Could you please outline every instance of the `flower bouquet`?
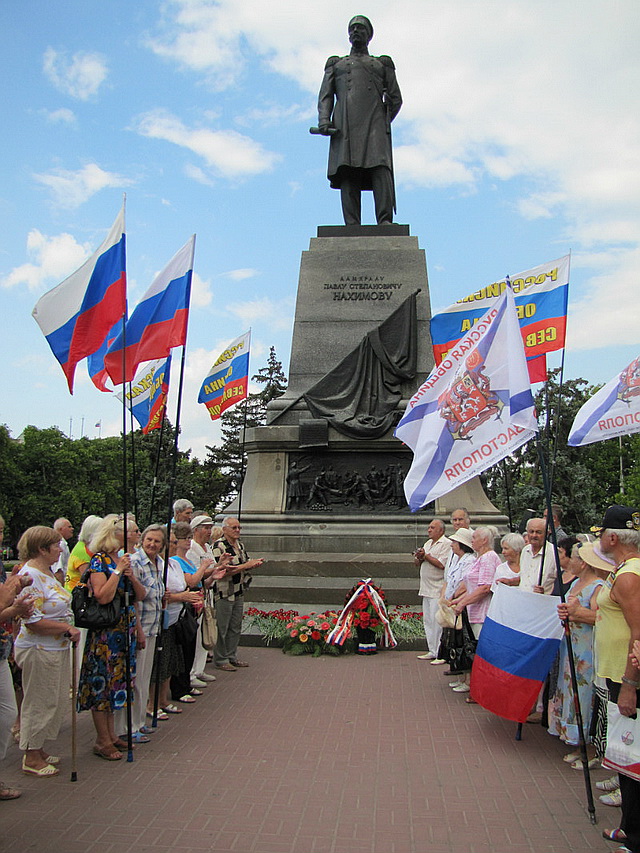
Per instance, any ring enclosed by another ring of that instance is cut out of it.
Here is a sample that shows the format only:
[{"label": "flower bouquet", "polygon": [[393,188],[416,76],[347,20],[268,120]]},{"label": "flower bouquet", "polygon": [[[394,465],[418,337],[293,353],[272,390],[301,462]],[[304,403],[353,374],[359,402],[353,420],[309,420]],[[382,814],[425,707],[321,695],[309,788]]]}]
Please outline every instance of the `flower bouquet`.
[{"label": "flower bouquet", "polygon": [[343,645],[354,628],[358,639],[358,653],[366,655],[377,653],[377,635],[381,636],[382,641],[386,647],[395,647],[397,643],[392,631],[384,600],[385,596],[382,589],[373,584],[370,578],[355,584],[345,598],[345,605],[334,628],[327,637],[327,644]]},{"label": "flower bouquet", "polygon": [[340,650],[335,647],[327,644],[326,638],[337,622],[337,613],[329,611],[319,614],[297,615],[286,625],[287,633],[283,642],[283,652],[295,655],[310,654],[317,657],[323,654],[339,654]]}]

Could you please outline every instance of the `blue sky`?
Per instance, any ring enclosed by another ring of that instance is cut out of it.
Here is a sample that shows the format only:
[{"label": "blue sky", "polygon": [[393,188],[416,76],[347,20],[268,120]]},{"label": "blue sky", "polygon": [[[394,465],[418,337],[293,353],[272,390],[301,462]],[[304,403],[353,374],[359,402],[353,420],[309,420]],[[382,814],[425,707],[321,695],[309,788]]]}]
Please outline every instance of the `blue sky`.
[{"label": "blue sky", "polygon": [[[637,0],[573,1],[376,0],[349,9],[339,0],[316,4],[301,0],[174,0],[170,2],[69,0],[60,7],[31,0],[5,0],[0,6],[3,129],[0,194],[0,287],[3,420],[17,437],[25,425],[56,426],[79,437],[83,417],[85,434],[117,434],[121,420],[117,400],[94,389],[80,364],[73,397],[30,312],[38,298],[80,265],[105,237],[126,192],[129,301],[134,306],[152,279],[195,231],[197,244],[183,414],[183,446],[201,457],[219,432],[196,399],[203,377],[224,344],[253,327],[252,373],[264,364],[270,344],[288,362],[300,256],[319,224],[341,224],[339,196],[326,181],[327,140],[309,135],[326,56],[347,53],[346,26],[352,14],[367,13],[376,29],[370,52],[392,55],[405,102],[394,127],[399,222],[408,223],[426,251],[433,311],[495,280],[572,252],[566,375],[604,383],[638,354],[640,255],[640,55],[637,50],[640,10]],[[364,221],[372,222],[371,201],[366,197]]]}]

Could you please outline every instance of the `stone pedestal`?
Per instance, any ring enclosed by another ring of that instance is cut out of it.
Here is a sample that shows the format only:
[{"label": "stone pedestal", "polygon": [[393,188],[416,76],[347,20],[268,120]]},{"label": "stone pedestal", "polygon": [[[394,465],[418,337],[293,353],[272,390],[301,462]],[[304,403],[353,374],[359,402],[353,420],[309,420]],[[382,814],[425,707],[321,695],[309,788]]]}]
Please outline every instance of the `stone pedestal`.
[{"label": "stone pedestal", "polygon": [[[242,495],[243,538],[251,554],[268,558],[250,590],[253,601],[297,602],[304,595],[315,607],[339,605],[346,589],[358,578],[369,575],[382,581],[390,603],[419,603],[411,552],[425,540],[425,516],[408,512],[401,485],[413,456],[393,435],[393,428],[406,408],[408,400],[433,367],[429,322],[431,314],[425,254],[405,225],[381,226],[324,226],[302,255],[287,394],[268,405],[267,425],[246,431],[248,465]],[[415,292],[417,311],[417,369],[414,378],[403,380],[392,426],[379,438],[348,437],[313,415],[302,396],[341,363],[369,333],[373,333]],[[474,523],[504,523],[504,519],[488,500],[477,479],[425,509],[427,513],[447,517],[452,509],[463,504],[473,513]],[[230,506],[225,514],[239,511],[236,505]]]}]

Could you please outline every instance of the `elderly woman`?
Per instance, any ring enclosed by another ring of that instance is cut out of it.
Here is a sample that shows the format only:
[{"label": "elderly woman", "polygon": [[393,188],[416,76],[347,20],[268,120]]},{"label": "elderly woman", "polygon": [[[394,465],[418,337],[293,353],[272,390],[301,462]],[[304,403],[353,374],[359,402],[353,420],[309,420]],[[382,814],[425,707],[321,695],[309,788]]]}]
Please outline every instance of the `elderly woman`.
[{"label": "elderly woman", "polygon": [[[589,733],[593,698],[593,627],[596,620],[597,598],[603,582],[597,575],[595,569],[581,558],[576,544],[571,557],[573,574],[577,578],[565,603],[558,604],[558,614],[561,620],[568,620],[577,680],[580,705],[585,733]],[[561,646],[558,666],[559,672],[556,688],[549,702],[549,733],[556,736],[569,745],[576,747],[580,742],[572,688],[569,657],[567,644],[563,642]],[[576,763],[580,758],[579,751],[572,751],[563,760]],[[591,747],[590,758],[595,755]]]},{"label": "elderly woman", "polygon": [[[449,537],[453,553],[451,558],[448,562],[445,571],[445,579],[440,596],[440,603],[449,607],[456,593],[461,586],[468,571],[476,558],[472,545],[472,533],[471,529],[460,527]],[[436,661],[449,661],[449,649],[455,641],[457,628],[444,628]],[[456,679],[448,685],[453,688],[464,682],[464,679]]]},{"label": "elderly woman", "polygon": [[51,528],[43,526],[34,526],[25,531],[18,544],[20,559],[26,561],[19,574],[32,580],[30,591],[34,603],[32,615],[22,618],[20,631],[15,642],[15,661],[22,670],[23,699],[21,713],[20,747],[24,752],[22,768],[25,773],[41,777],[57,775],[59,758],[44,750],[44,741],[57,738],[69,695],[70,643],[79,641],[80,633],[73,625],[70,594],[59,582],[51,568],[60,557],[60,534]]},{"label": "elderly woman", "polygon": [[79,583],[82,576],[88,567],[92,554],[87,550],[87,546],[95,534],[102,521],[102,517],[95,515],[90,515],[85,518],[82,524],[78,538],[78,541],[70,553],[65,582],[65,588],[71,592],[75,586]]},{"label": "elderly woman", "polygon": [[[456,613],[461,613],[466,608],[470,624],[476,638],[478,638],[489,607],[491,596],[491,589],[500,561],[498,555],[492,548],[494,537],[494,530],[489,527],[479,527],[472,533],[472,546],[477,556],[467,571],[462,585],[456,592],[455,596],[451,603]],[[454,692],[467,693],[470,689],[467,678],[464,683],[453,688]]]},{"label": "elderly woman", "polygon": [[[12,575],[6,580],[3,572],[3,580],[0,586],[0,762],[5,759],[11,736],[11,731],[18,714],[14,685],[8,662],[13,646],[12,624],[14,619],[25,619],[33,615],[35,603],[30,595],[19,595],[25,587],[31,585],[31,578],[27,575],[20,576]],[[21,796],[21,792],[0,782],[0,801],[15,799]]]},{"label": "elderly woman", "polygon": [[[145,727],[148,699],[157,638],[160,634],[162,607],[162,598],[164,594],[164,561],[160,555],[165,550],[166,540],[165,528],[158,524],[151,524],[145,528],[140,537],[137,525],[129,525],[128,549],[132,550],[131,561],[134,576],[144,589],[144,596],[136,602],[137,615],[136,624],[136,677],[134,691],[134,702],[132,708],[132,738],[134,742],[141,743],[149,742]],[[116,729],[121,733],[126,730],[126,717],[124,709],[117,712]],[[141,547],[136,547],[139,538]]]},{"label": "elderly woman", "polygon": [[[202,595],[200,591],[190,589],[186,577],[190,579],[205,571],[185,574],[182,563],[177,560],[178,540],[176,531],[183,534],[189,526],[179,521],[170,532],[169,551],[170,557],[167,569],[166,591],[164,597],[165,611],[161,642],[163,652],[159,662],[159,677],[155,665],[152,680],[153,684],[158,676],[160,681],[158,706],[167,714],[180,712],[176,705],[170,702],[169,693],[170,687],[189,685],[188,673],[186,669],[185,654],[190,667],[194,657],[196,636],[187,644],[187,649],[180,641],[176,631],[176,625],[184,607],[202,607]],[[185,691],[179,695],[173,694],[173,698],[186,705],[195,701],[188,686]],[[188,545],[181,536],[181,549],[183,557]],[[179,683],[171,680],[182,675],[182,679]]]},{"label": "elderly woman", "polygon": [[522,551],[525,546],[525,541],[522,535],[518,533],[509,533],[501,538],[501,550],[504,557],[505,561],[499,565],[495,575],[494,584],[501,583],[512,586],[519,586],[520,578],[520,556]]},{"label": "elderly woman", "polygon": [[[143,600],[146,590],[134,575],[130,555],[126,552],[119,558],[118,553],[125,543],[124,521],[117,517],[106,517],[88,547],[93,553],[89,567],[89,580],[94,596],[100,604],[107,604],[119,595],[121,602],[120,620],[110,629],[88,630],[79,681],[77,706],[79,711],[91,710],[96,733],[96,740],[93,750],[95,755],[110,761],[120,760],[124,755],[119,751],[127,745],[115,734],[114,711],[127,706],[126,664],[127,630],[128,634],[131,679],[135,677],[136,614],[134,600]],[[128,523],[129,532],[138,525],[129,518]],[[128,608],[125,593],[127,585],[131,593]]]}]

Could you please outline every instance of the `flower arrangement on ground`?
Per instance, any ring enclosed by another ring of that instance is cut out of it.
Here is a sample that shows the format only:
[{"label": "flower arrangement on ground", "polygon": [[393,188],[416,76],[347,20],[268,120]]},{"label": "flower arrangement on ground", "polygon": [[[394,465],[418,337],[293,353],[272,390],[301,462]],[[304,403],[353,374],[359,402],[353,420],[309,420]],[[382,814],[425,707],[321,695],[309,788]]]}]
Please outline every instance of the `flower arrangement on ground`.
[{"label": "flower arrangement on ground", "polygon": [[[317,654],[317,646],[321,647],[321,654],[333,654],[348,653],[354,650],[355,643],[350,637],[340,646],[326,644],[326,636],[337,624],[338,614],[331,610],[317,614],[313,612],[302,616],[298,611],[281,609],[266,611],[252,607],[245,610],[245,632],[254,629],[258,631],[267,645],[280,645],[287,654]],[[415,611],[407,606],[395,606],[388,609],[388,619],[394,636],[398,642],[424,639],[424,630],[421,612]],[[314,632],[321,635],[317,640],[314,636]],[[315,626],[309,625],[310,620],[316,622]],[[354,626],[353,634],[357,633]]]},{"label": "flower arrangement on ground", "polygon": [[341,646],[349,637],[354,628],[358,639],[358,654],[368,655],[377,653],[377,636],[379,635],[383,644],[390,649],[398,645],[393,634],[386,609],[384,592],[369,579],[362,580],[351,589],[345,598],[345,605],[334,628],[327,637],[327,643]]}]

